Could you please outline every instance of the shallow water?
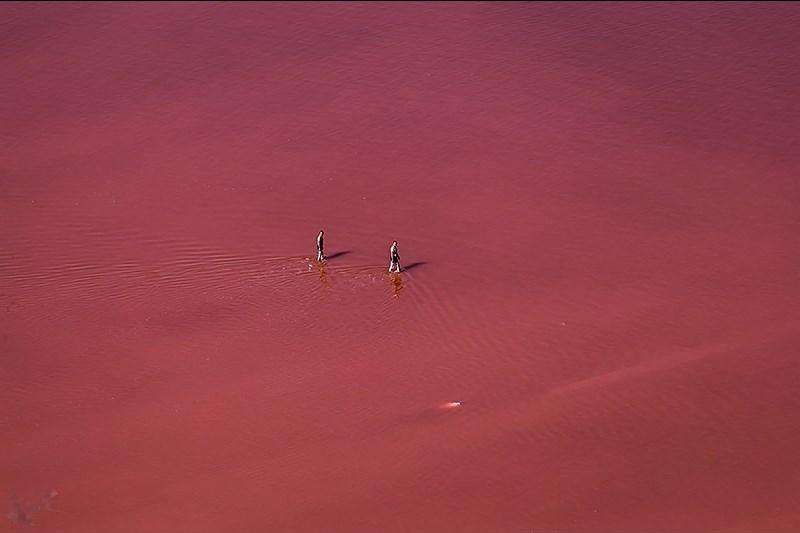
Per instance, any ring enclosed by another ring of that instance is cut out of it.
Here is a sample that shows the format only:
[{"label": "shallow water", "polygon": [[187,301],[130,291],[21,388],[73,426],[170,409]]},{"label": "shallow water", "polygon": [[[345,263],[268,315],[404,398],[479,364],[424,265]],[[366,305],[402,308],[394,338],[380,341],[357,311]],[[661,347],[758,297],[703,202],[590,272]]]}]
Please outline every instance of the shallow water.
[{"label": "shallow water", "polygon": [[[8,505],[6,528],[64,532],[369,531],[401,532],[646,531],[791,531],[800,528],[798,445],[798,259],[798,48],[800,10],[787,4],[383,4],[102,4],[15,4],[0,7],[0,486]],[[387,275],[389,244],[397,238],[405,273]],[[312,259],[318,229],[325,228],[328,263],[321,269]]]}]

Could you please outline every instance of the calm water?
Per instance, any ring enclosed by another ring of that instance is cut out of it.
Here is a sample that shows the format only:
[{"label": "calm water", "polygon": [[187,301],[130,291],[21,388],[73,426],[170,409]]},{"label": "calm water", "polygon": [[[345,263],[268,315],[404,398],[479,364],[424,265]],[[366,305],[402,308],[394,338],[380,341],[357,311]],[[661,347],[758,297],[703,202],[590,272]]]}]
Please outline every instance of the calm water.
[{"label": "calm water", "polygon": [[[800,530],[800,441],[798,245],[799,9],[787,4],[13,4],[0,6],[0,492],[4,531],[103,532],[268,532],[787,531]],[[385,272],[394,238],[407,271],[396,277]],[[313,260],[318,229],[325,228],[328,263],[321,269]]]}]

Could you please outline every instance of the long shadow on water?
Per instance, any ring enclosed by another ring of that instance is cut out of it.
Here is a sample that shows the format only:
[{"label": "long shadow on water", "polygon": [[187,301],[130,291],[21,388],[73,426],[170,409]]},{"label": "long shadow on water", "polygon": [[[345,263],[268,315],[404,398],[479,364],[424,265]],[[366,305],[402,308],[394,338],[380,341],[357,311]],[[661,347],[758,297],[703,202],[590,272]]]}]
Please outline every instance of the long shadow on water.
[{"label": "long shadow on water", "polygon": [[350,250],[346,250],[344,251],[340,251],[328,256],[326,254],[325,259],[328,260],[332,260],[337,258],[351,253],[351,251]]},{"label": "long shadow on water", "polygon": [[404,267],[402,267],[402,271],[406,271],[428,264],[428,262],[422,261],[420,262],[415,262],[408,265]]}]

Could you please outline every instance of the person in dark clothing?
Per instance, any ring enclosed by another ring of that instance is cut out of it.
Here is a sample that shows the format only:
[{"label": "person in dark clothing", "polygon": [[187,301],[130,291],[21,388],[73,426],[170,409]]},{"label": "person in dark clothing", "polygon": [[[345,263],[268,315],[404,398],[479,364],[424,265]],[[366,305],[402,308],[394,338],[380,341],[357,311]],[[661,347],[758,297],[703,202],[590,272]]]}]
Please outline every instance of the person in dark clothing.
[{"label": "person in dark clothing", "polygon": [[394,240],[390,248],[390,257],[389,272],[401,272],[400,259],[398,251],[398,242]]}]

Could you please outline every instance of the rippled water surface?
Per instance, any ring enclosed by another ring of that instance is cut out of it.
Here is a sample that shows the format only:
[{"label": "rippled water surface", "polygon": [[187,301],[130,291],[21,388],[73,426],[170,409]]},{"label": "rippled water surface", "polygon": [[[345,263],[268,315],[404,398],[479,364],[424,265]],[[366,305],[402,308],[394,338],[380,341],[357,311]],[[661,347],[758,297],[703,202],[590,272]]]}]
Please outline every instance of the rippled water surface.
[{"label": "rippled water surface", "polygon": [[[103,532],[312,532],[793,531],[800,530],[800,434],[798,266],[800,10],[789,4],[435,4],[38,4],[0,5],[0,492],[4,531]],[[406,271],[387,275],[388,247],[396,238]],[[316,265],[314,239],[325,228],[328,263]]]}]

